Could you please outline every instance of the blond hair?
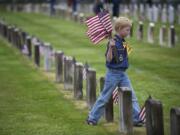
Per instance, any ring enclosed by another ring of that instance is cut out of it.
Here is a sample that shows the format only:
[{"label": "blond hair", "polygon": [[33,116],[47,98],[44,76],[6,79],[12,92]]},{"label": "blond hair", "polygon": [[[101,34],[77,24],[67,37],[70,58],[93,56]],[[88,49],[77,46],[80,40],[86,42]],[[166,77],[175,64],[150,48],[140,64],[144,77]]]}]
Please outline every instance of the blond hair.
[{"label": "blond hair", "polygon": [[120,29],[121,29],[125,27],[130,26],[131,28],[132,24],[132,21],[126,17],[118,17],[115,21],[114,28],[117,33]]}]

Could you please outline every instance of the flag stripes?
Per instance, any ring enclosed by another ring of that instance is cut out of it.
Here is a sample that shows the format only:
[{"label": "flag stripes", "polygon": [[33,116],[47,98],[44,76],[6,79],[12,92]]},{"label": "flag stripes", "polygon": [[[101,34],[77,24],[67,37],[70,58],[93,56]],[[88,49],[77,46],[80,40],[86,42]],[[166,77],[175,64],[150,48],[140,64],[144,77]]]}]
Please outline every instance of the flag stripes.
[{"label": "flag stripes", "polygon": [[113,96],[113,102],[116,104],[118,104],[119,98],[118,91],[118,87],[116,87],[113,91],[112,98]]},{"label": "flag stripes", "polygon": [[146,115],[145,104],[141,109],[139,115],[140,121],[141,119],[144,123],[146,120]]},{"label": "flag stripes", "polygon": [[85,22],[88,28],[87,32],[86,33],[87,35],[94,44],[97,44],[102,40],[107,37],[109,36],[112,31],[112,25],[109,13],[106,11],[102,11],[104,12],[100,12],[98,15],[88,18]]},{"label": "flag stripes", "polygon": [[[104,27],[108,33],[112,32],[112,24],[110,20],[112,20],[110,18],[110,14],[109,16],[108,12],[104,12],[100,13],[99,17],[100,15],[100,20]],[[104,17],[101,17],[102,16]]]}]

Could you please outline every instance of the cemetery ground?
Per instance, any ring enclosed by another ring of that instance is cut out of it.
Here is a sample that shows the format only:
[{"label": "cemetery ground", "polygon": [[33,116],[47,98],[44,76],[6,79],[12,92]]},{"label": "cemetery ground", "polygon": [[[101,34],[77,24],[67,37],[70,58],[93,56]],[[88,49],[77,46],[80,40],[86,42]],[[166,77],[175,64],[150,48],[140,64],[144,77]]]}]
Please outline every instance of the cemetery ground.
[{"label": "cemetery ground", "polygon": [[0,37],[0,59],[1,63],[0,70],[0,135],[97,135],[97,134],[101,135],[116,134],[107,130],[107,128],[100,126],[95,127],[87,126],[85,123],[86,115],[85,111],[80,111],[74,106],[72,102],[62,96],[59,92],[56,86],[51,82],[36,68],[34,68],[27,58],[23,58],[21,54],[15,49],[10,47],[7,42],[3,41]]},{"label": "cemetery ground", "polygon": [[[55,79],[51,76],[44,76],[44,73],[36,69],[30,61],[22,57],[22,55],[5,44],[9,44],[1,39],[0,59],[1,63],[0,70],[0,103],[1,107],[0,112],[0,134],[13,134],[17,135],[24,134],[60,134],[62,131],[62,134],[117,134],[118,111],[116,106],[115,117],[115,124],[106,124],[102,119],[99,126],[95,127],[90,127],[84,124],[85,119],[88,111],[84,106],[76,108],[73,102],[78,102],[72,99],[65,99],[63,95],[67,95],[63,88],[57,84],[52,83]],[[177,43],[175,48],[161,47],[158,44],[158,36],[156,30],[156,43],[152,44],[149,44],[144,41],[136,41],[136,33],[134,29],[134,33],[132,38],[127,39],[133,49],[129,59],[131,64],[128,73],[140,103],[142,105],[150,93],[153,98],[158,99],[163,103],[165,127],[165,135],[169,134],[169,116],[170,108],[174,106],[180,106],[180,92],[179,88],[180,84],[180,45]],[[97,72],[97,79],[105,74],[104,55],[106,48],[106,40],[98,46],[93,46],[85,35],[86,27],[81,24],[59,18],[50,17],[40,14],[10,13],[1,11],[0,16],[5,18],[6,21],[11,24],[15,24],[31,35],[34,35],[46,42],[50,42],[56,50],[60,50],[64,51],[65,55],[75,56],[76,60],[84,63],[87,61],[91,67],[95,68]],[[180,35],[180,27],[175,26],[177,35]],[[137,130],[145,130],[140,128],[141,129],[136,129],[136,132],[141,132]],[[97,93],[99,93],[99,86],[97,89]],[[148,27],[146,23],[144,27]],[[78,105],[81,106],[81,101]]]}]

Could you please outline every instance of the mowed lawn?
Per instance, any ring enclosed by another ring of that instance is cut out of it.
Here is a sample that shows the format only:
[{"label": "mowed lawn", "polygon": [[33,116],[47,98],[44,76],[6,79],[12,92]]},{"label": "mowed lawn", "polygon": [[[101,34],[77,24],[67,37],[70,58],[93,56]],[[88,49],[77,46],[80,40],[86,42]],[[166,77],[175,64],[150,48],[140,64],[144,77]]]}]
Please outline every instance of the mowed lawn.
[{"label": "mowed lawn", "polygon": [[109,132],[106,127],[101,126],[93,127],[85,125],[85,121],[87,113],[79,110],[74,106],[72,102],[64,98],[57,88],[55,87],[53,83],[49,82],[44,76],[37,68],[33,67],[27,59],[22,57],[22,55],[16,50],[10,46],[0,38],[0,135],[108,135],[115,135],[117,132]]},{"label": "mowed lawn", "polygon": [[[180,46],[179,41],[175,48],[160,47],[157,42],[152,45],[147,43],[143,41],[137,41],[135,37],[132,38],[126,40],[133,46],[133,51],[129,58],[131,65],[128,71],[131,80],[136,93],[141,105],[142,105],[145,100],[149,94],[154,98],[162,101],[164,109],[165,133],[168,134],[169,130],[169,114],[170,108],[176,106],[180,106],[180,66]],[[5,18],[6,21],[10,24],[15,24],[19,27],[26,31],[30,34],[38,37],[45,42],[50,42],[56,50],[61,50],[65,52],[65,55],[75,56],[77,60],[83,63],[87,61],[91,66],[96,69],[97,73],[97,78],[104,76],[105,72],[104,59],[104,55],[106,48],[106,40],[98,46],[93,46],[87,37],[85,36],[86,28],[85,26],[71,21],[65,20],[61,18],[52,18],[44,15],[38,14],[12,13],[4,12],[0,12],[0,16]],[[177,35],[179,38],[180,30],[179,25],[177,28]],[[9,87],[8,82],[2,83],[5,87]],[[15,72],[20,69],[14,68],[11,72]],[[30,72],[29,75],[34,79],[33,73]],[[28,89],[33,89],[30,84]],[[22,87],[22,86],[17,84],[17,87]],[[46,88],[46,84],[44,84],[43,88]],[[5,80],[2,76],[0,79]],[[22,83],[19,80],[18,83]],[[25,92],[29,92],[27,89]],[[158,35],[156,35],[157,40]]]}]

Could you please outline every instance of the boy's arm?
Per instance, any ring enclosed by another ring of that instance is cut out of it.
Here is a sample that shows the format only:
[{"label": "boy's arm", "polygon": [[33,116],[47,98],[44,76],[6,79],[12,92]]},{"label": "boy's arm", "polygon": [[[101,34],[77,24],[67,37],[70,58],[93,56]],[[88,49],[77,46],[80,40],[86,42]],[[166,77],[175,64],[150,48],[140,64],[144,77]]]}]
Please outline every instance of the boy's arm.
[{"label": "boy's arm", "polygon": [[113,56],[112,55],[112,48],[110,47],[108,47],[108,51],[106,57],[106,59],[109,63],[111,61]]},{"label": "boy's arm", "polygon": [[112,41],[111,39],[108,45],[108,48],[106,56],[106,59],[109,63],[112,59],[113,57],[113,53],[112,50],[113,52],[113,47],[115,47],[115,42],[112,38]]}]

